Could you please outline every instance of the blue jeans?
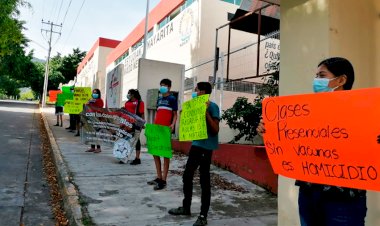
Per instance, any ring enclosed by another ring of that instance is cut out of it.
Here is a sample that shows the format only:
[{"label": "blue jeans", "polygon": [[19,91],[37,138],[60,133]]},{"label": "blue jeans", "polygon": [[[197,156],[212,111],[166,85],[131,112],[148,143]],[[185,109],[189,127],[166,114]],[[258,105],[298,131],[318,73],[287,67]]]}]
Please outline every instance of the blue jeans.
[{"label": "blue jeans", "polygon": [[335,195],[331,195],[324,191],[311,188],[307,188],[300,186],[298,203],[299,205],[299,211],[301,226],[365,226],[365,218],[367,210],[366,203],[366,196],[363,195],[352,198],[352,197],[343,198],[339,197],[339,194]]}]

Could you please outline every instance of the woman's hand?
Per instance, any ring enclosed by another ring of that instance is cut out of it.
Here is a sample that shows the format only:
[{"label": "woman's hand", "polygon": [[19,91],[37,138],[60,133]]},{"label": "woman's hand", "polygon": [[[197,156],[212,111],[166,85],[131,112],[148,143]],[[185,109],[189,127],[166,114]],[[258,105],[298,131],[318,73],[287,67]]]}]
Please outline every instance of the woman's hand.
[{"label": "woman's hand", "polygon": [[261,136],[264,136],[262,135],[266,132],[265,127],[263,120],[262,118],[259,123],[257,128],[256,129],[257,133]]}]

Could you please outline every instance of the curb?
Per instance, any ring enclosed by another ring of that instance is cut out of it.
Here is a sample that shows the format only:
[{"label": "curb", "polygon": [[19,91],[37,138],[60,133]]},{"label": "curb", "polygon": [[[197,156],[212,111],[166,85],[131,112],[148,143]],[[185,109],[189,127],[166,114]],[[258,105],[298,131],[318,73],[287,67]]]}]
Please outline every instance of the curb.
[{"label": "curb", "polygon": [[54,162],[56,168],[56,172],[61,193],[63,200],[63,206],[66,213],[66,216],[69,222],[69,225],[76,226],[83,226],[82,220],[83,218],[80,205],[78,201],[79,197],[78,192],[75,187],[70,181],[70,176],[68,168],[63,159],[59,147],[56,142],[53,134],[50,128],[47,120],[44,114],[43,110],[40,110],[46,131],[49,137],[49,140],[51,145]]}]

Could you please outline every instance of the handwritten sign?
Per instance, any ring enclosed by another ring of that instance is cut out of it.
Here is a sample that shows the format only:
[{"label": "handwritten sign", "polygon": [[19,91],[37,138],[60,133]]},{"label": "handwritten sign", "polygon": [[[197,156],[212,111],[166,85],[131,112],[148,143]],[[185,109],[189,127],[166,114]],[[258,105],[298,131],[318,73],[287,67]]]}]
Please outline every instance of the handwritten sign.
[{"label": "handwritten sign", "polygon": [[52,102],[56,102],[57,100],[57,95],[61,93],[61,91],[59,90],[49,90],[49,101]]},{"label": "handwritten sign", "polygon": [[83,110],[83,103],[77,102],[76,102],[73,100],[66,100],[65,102],[64,109],[64,113],[73,114],[80,114]]},{"label": "handwritten sign", "polygon": [[63,106],[65,105],[65,101],[68,100],[72,100],[73,98],[73,94],[71,93],[61,93],[57,95],[57,106]]},{"label": "handwritten sign", "polygon": [[148,153],[157,156],[169,158],[172,158],[171,136],[171,134],[170,128],[171,127],[154,124],[146,124],[145,133],[147,140],[147,145]]},{"label": "handwritten sign", "polygon": [[92,97],[91,98],[92,92],[91,87],[75,87],[74,90],[74,101],[77,102],[81,103],[83,104],[88,102]]},{"label": "handwritten sign", "polygon": [[266,130],[264,139],[267,152],[274,172],[288,177],[310,182],[361,189],[380,191],[380,160],[379,156],[380,146],[377,142],[377,138],[380,133],[380,89],[363,89],[352,91],[343,91],[315,94],[266,98],[263,102],[263,118]]},{"label": "handwritten sign", "polygon": [[207,109],[206,103],[209,99],[209,95],[202,95],[197,97],[183,103],[182,108],[182,112],[180,116],[179,137],[179,141],[188,141],[206,139],[208,138],[207,132],[206,115],[206,107]]}]

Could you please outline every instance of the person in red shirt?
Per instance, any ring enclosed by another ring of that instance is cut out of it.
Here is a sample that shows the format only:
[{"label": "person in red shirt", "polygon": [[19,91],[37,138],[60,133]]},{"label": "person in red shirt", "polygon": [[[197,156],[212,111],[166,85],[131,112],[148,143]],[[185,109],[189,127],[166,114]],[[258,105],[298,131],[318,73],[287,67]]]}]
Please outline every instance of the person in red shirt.
[{"label": "person in red shirt", "polygon": [[[104,104],[103,100],[101,98],[101,91],[98,89],[94,89],[92,93],[92,99],[88,101],[88,103],[86,105],[98,108],[103,108]],[[101,152],[101,148],[100,145],[97,145],[97,147],[95,150],[95,144],[91,144],[91,147],[85,152],[90,152],[99,153]]]},{"label": "person in red shirt", "polygon": [[[143,119],[144,119],[144,111],[145,107],[138,90],[136,89],[130,89],[128,92],[127,97],[127,101],[124,106],[125,109],[129,112],[133,114],[135,114]],[[140,140],[139,138],[136,144],[136,155],[135,159],[131,162],[131,165],[136,165],[141,164],[140,156],[141,150],[141,145]]]}]

